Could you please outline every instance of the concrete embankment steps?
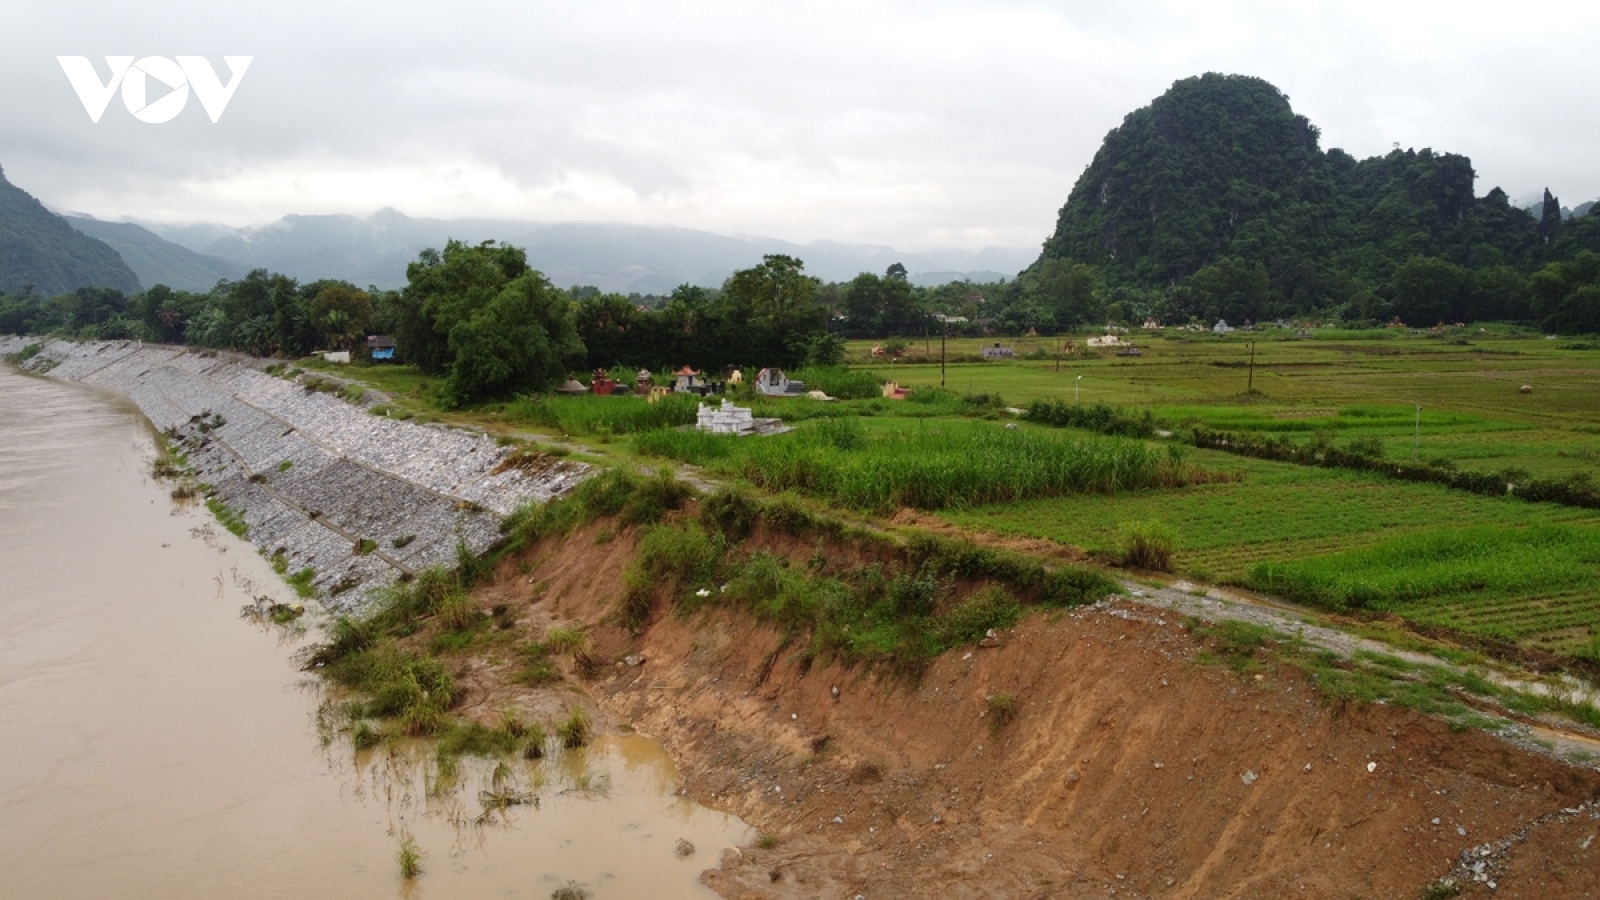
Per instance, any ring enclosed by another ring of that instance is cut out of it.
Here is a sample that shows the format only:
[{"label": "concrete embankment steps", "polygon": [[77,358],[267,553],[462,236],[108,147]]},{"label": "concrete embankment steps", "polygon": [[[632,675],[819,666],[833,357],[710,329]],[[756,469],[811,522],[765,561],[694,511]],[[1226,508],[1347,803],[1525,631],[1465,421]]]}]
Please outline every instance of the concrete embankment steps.
[{"label": "concrete embankment steps", "polygon": [[[555,459],[533,470],[501,466],[509,451],[482,434],[391,420],[335,397],[258,370],[256,361],[229,355],[126,342],[46,341],[40,353],[23,366],[56,379],[96,385],[125,393],[159,430],[182,438],[198,480],[212,486],[216,498],[240,514],[251,540],[268,555],[281,554],[290,573],[310,567],[328,606],[340,612],[359,608],[378,588],[430,566],[453,564],[459,543],[478,554],[498,540],[500,522],[525,501],[543,502],[568,490],[588,474],[589,466]],[[31,341],[0,336],[0,356],[18,352]],[[376,546],[370,553],[355,552],[362,539]]]}]

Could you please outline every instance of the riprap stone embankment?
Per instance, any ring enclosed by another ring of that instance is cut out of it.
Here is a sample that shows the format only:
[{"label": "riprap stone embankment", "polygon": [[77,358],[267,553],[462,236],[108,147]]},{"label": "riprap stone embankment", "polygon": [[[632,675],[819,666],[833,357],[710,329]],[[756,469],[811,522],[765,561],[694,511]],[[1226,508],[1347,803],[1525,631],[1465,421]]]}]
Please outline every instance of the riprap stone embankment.
[{"label": "riprap stone embankment", "polygon": [[[289,379],[266,374],[250,359],[133,342],[47,342],[23,367],[52,378],[94,385],[127,394],[157,429],[182,444],[198,480],[211,486],[215,498],[241,515],[250,539],[267,555],[282,559],[289,573],[313,569],[314,584],[331,610],[358,610],[375,589],[430,566],[454,564],[458,545],[479,554],[496,542],[501,521],[522,503],[548,501],[586,477],[588,465],[528,454],[518,456],[482,434],[391,419]],[[37,339],[0,337],[0,357],[16,353]]]}]

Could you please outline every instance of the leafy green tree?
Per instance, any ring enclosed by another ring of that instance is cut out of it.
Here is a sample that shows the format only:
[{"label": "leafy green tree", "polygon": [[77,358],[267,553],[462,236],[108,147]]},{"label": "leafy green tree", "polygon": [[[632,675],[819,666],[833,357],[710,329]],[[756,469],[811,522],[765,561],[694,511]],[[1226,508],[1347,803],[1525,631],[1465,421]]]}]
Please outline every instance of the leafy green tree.
[{"label": "leafy green tree", "polygon": [[1471,274],[1473,281],[1471,304],[1465,319],[1478,321],[1491,320],[1524,320],[1530,317],[1528,279],[1509,265],[1502,264],[1477,270]]},{"label": "leafy green tree", "polygon": [[460,406],[521,391],[541,391],[559,384],[569,366],[583,361],[583,346],[573,322],[571,310],[565,299],[539,273],[530,273],[513,280],[483,306],[451,327],[448,340],[454,357],[444,395],[450,405]]},{"label": "leafy green tree", "polygon": [[37,312],[37,304],[30,295],[8,294],[0,293],[0,335],[19,335],[37,333],[34,325]]},{"label": "leafy green tree", "polygon": [[718,303],[722,339],[743,344],[761,364],[793,367],[802,364],[813,336],[826,330],[826,310],[817,300],[820,281],[803,273],[803,261],[784,255],[765,255],[762,263],[750,269],[736,271],[723,286]]},{"label": "leafy green tree", "polygon": [[558,383],[569,367],[584,363],[584,350],[567,296],[550,285],[543,275],[528,266],[522,249],[487,241],[474,246],[451,240],[442,251],[426,250],[407,268],[408,283],[399,300],[401,325],[396,336],[399,352],[427,372],[446,374],[445,400],[459,406],[520,391],[537,391]]},{"label": "leafy green tree", "polygon": [[456,360],[449,342],[450,329],[484,306],[508,283],[531,272],[522,249],[487,241],[474,246],[451,240],[442,251],[428,248],[407,269],[408,284],[398,301],[400,325],[396,330],[397,354],[429,374],[445,374]]},{"label": "leafy green tree", "polygon": [[1548,264],[1533,275],[1530,281],[1532,314],[1538,318],[1545,329],[1557,333],[1572,334],[1600,332],[1600,254],[1585,250],[1579,252],[1569,261]]},{"label": "leafy green tree", "polygon": [[296,280],[284,275],[257,268],[240,281],[218,284],[218,302],[225,326],[216,333],[208,334],[211,346],[226,346],[261,356],[277,353],[296,356],[310,352],[315,339],[310,327],[307,299],[300,292]]},{"label": "leafy green tree", "polygon": [[1188,284],[1197,304],[1197,314],[1206,319],[1219,318],[1238,323],[1258,321],[1262,316],[1268,300],[1270,283],[1265,265],[1259,261],[1249,262],[1238,257],[1225,257],[1212,264],[1204,266],[1189,279]]},{"label": "leafy green tree", "polygon": [[805,361],[805,365],[828,367],[842,364],[846,354],[846,344],[843,338],[836,334],[821,332],[813,335],[807,347]]},{"label": "leafy green tree", "polygon": [[1022,299],[1010,304],[1003,310],[998,318],[998,323],[1006,332],[1021,333],[1029,331],[1050,331],[1056,328],[1058,324],[1051,313],[1036,300],[1025,295]]},{"label": "leafy green tree", "polygon": [[115,321],[107,337],[113,339],[129,336],[121,317],[128,309],[127,297],[119,290],[108,288],[82,287],[70,293],[53,298],[52,302],[61,310],[65,327],[86,338],[97,339],[102,337],[100,326]]},{"label": "leafy green tree", "polygon": [[804,274],[804,263],[799,259],[785,255],[767,254],[760,265],[735,272],[723,287],[723,296],[731,304],[747,306],[754,315],[776,322],[802,321],[818,313],[815,301],[820,283],[818,279]]},{"label": "leafy green tree", "polygon": [[862,336],[880,336],[890,334],[901,334],[920,329],[923,314],[912,286],[904,279],[891,276],[880,277],[863,272],[846,285],[841,293],[841,301],[846,317],[846,326],[851,334]]},{"label": "leafy green tree", "polygon": [[187,338],[188,324],[194,313],[209,303],[207,295],[176,291],[163,284],[157,284],[134,298],[130,304],[149,333],[151,340],[166,343],[183,343]]},{"label": "leafy green tree", "polygon": [[310,320],[324,345],[345,350],[353,349],[358,341],[366,335],[376,313],[371,295],[346,282],[324,282],[319,285],[309,307]]},{"label": "leafy green tree", "polygon": [[1362,290],[1352,295],[1345,307],[1344,317],[1350,320],[1376,323],[1387,322],[1392,314],[1388,302],[1371,290]]},{"label": "leafy green tree", "polygon": [[1464,269],[1448,261],[1434,257],[1413,256],[1396,269],[1393,278],[1393,313],[1413,327],[1426,327],[1442,322],[1452,322],[1464,319],[1474,286],[1472,276]]},{"label": "leafy green tree", "polygon": [[1042,260],[1025,274],[1022,281],[1029,298],[1057,325],[1069,327],[1097,322],[1105,316],[1106,310],[1101,298],[1101,281],[1094,267],[1068,259],[1051,258]]},{"label": "leafy green tree", "polygon": [[648,345],[652,330],[649,321],[655,315],[639,311],[633,302],[618,294],[595,294],[584,298],[576,306],[575,320],[578,333],[587,351],[587,364],[590,369],[608,369],[619,364],[635,367],[657,364]]},{"label": "leafy green tree", "polygon": [[1552,331],[1579,334],[1600,334],[1600,284],[1592,283],[1577,288],[1567,297],[1561,314],[1547,321]]}]

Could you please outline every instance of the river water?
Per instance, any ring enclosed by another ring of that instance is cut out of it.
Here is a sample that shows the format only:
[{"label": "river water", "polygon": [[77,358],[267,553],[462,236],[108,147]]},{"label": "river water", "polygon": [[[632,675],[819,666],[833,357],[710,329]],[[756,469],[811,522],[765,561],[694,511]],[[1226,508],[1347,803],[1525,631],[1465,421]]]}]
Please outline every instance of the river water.
[{"label": "river water", "polygon": [[[305,637],[242,620],[239,610],[260,595],[288,602],[293,597],[251,546],[219,528],[202,507],[175,505],[166,486],[148,476],[154,437],[131,404],[84,387],[24,376],[0,364],[0,898],[386,898],[545,898],[575,884],[594,898],[706,898],[697,873],[716,864],[720,849],[752,836],[740,821],[678,799],[673,766],[659,746],[638,737],[613,739],[559,759],[516,763],[499,775],[540,802],[488,815],[477,800],[490,764],[470,763],[452,792],[435,791],[424,753],[382,750],[357,756],[339,739],[326,744],[316,722],[321,692],[293,666],[292,653]],[[423,851],[423,875],[411,883],[400,879],[395,856],[406,835]]]}]

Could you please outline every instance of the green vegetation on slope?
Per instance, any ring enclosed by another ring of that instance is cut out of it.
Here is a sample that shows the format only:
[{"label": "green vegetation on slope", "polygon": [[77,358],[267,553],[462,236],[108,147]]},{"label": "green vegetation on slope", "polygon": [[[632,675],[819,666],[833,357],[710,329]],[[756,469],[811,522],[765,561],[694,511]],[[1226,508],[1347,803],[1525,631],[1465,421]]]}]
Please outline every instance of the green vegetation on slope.
[{"label": "green vegetation on slope", "polygon": [[105,222],[90,218],[67,216],[66,220],[73,228],[108,245],[124,260],[145,286],[164,285],[175,290],[205,292],[211,290],[219,281],[240,279],[246,275],[249,267],[233,261],[201,254],[165,240],[141,226],[130,223]]},{"label": "green vegetation on slope", "polygon": [[[682,616],[709,605],[733,605],[781,628],[790,642],[800,644],[806,660],[840,659],[851,664],[880,664],[911,673],[945,650],[981,639],[989,629],[1009,627],[1029,605],[1056,607],[1094,602],[1119,590],[1099,572],[1076,566],[1049,567],[1024,556],[921,534],[905,540],[882,533],[852,529],[831,518],[810,513],[788,498],[761,500],[739,488],[726,488],[704,499],[697,519],[679,519],[645,529],[636,559],[625,574],[624,618],[635,625],[647,622],[661,601]],[[745,541],[757,529],[818,541],[817,550],[804,565]],[[879,560],[864,564],[822,550],[826,543],[872,551]]]},{"label": "green vegetation on slope", "polygon": [[1359,161],[1339,149],[1321,151],[1316,127],[1292,110],[1286,96],[1260,78],[1210,73],[1178,81],[1151,105],[1130,113],[1106,140],[1074,187],[1039,260],[1020,280],[1035,290],[1044,308],[1063,305],[1062,273],[1085,263],[1118,290],[1111,295],[1129,316],[1150,312],[1169,319],[1256,320],[1336,310],[1349,319],[1382,320],[1394,314],[1410,324],[1537,317],[1562,332],[1600,330],[1600,297],[1589,265],[1552,291],[1548,308],[1532,308],[1529,275],[1540,266],[1600,249],[1600,220],[1591,215],[1565,224],[1552,197],[1539,219],[1513,206],[1499,188],[1476,198],[1471,160],[1452,153],[1406,150]]},{"label": "green vegetation on slope", "polygon": [[7,181],[0,169],[0,291],[19,292],[29,285],[36,296],[45,297],[71,293],[81,288],[102,288],[129,293],[137,292],[141,286],[133,272],[116,252],[104,243],[77,231],[63,218],[49,211],[31,195]]}]

